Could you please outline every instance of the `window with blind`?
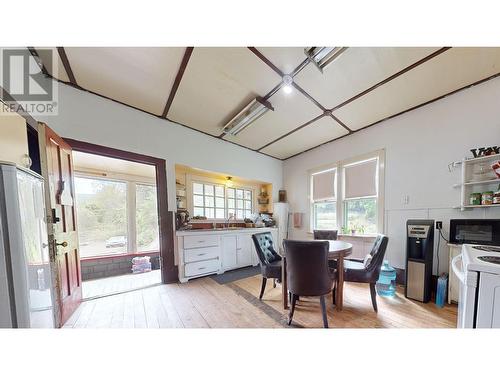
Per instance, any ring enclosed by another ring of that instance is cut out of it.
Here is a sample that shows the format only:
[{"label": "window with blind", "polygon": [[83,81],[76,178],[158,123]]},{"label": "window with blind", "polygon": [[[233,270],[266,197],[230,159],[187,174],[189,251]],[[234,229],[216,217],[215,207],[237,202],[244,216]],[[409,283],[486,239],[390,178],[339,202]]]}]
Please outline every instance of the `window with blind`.
[{"label": "window with blind", "polygon": [[[352,159],[347,162],[340,162],[327,169],[310,174],[311,220],[311,229],[335,229],[350,233],[354,231],[359,234],[374,234],[383,229],[382,215],[380,211],[383,207],[383,201],[380,190],[380,182],[383,177],[383,169],[379,160],[383,160],[384,151],[380,150],[357,160]],[[382,206],[379,204],[382,198]]]},{"label": "window with blind", "polygon": [[337,227],[336,211],[336,169],[331,169],[312,174],[312,213],[313,229],[333,229]]},{"label": "window with blind", "polygon": [[344,185],[343,198],[344,226],[350,230],[354,230],[359,233],[377,233],[377,214],[378,210],[377,206],[378,190],[378,158],[372,158],[343,166]]}]

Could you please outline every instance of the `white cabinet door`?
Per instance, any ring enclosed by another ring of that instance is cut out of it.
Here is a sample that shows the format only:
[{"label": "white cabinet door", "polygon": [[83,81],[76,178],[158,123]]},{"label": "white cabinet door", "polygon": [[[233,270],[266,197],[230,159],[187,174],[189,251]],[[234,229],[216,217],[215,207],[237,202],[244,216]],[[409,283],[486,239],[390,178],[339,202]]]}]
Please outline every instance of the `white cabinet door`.
[{"label": "white cabinet door", "polygon": [[252,240],[251,235],[247,234],[242,234],[237,236],[237,263],[238,267],[243,267],[251,265],[253,263],[252,254]]},{"label": "white cabinet door", "polygon": [[460,282],[457,277],[453,271],[451,266],[451,262],[453,258],[461,253],[461,246],[457,245],[449,244],[449,274],[448,297],[448,303],[450,304],[454,302],[458,303],[459,298]]},{"label": "white cabinet door", "polygon": [[226,235],[222,237],[222,266],[224,270],[227,270],[237,268],[238,264],[237,259],[237,235]]}]

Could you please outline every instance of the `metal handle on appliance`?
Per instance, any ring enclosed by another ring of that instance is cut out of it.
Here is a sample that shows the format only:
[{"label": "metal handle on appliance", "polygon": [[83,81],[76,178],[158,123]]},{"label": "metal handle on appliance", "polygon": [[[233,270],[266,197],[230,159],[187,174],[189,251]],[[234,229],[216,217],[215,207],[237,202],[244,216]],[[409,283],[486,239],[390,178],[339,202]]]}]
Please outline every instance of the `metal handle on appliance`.
[{"label": "metal handle on appliance", "polygon": [[462,284],[463,283],[465,282],[465,277],[464,272],[461,271],[457,265],[457,263],[462,261],[462,255],[460,254],[453,258],[451,263],[452,269],[455,274]]}]

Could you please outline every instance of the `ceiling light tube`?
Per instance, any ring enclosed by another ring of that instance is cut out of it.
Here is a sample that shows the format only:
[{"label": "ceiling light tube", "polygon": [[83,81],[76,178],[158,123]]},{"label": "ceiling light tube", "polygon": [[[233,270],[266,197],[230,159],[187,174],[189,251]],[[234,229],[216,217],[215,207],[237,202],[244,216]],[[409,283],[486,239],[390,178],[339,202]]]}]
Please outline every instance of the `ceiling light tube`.
[{"label": "ceiling light tube", "polygon": [[226,124],[223,128],[223,133],[235,136],[240,132],[262,116],[268,111],[270,110],[274,111],[274,109],[270,103],[262,98],[258,97],[253,100],[241,111]]},{"label": "ceiling light tube", "polygon": [[331,63],[339,57],[348,47],[307,47],[304,51],[310,61],[314,63],[321,72]]}]

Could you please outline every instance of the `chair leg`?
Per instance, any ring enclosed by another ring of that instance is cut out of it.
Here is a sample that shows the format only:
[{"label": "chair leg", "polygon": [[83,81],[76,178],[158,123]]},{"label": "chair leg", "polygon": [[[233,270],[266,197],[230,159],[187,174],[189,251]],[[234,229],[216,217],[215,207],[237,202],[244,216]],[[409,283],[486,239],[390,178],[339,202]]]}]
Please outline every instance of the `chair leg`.
[{"label": "chair leg", "polygon": [[328,324],[327,313],[326,309],[325,296],[321,296],[320,298],[320,302],[322,311],[323,322],[324,328],[328,328]]},{"label": "chair leg", "polygon": [[276,288],[276,279],[273,278],[273,288]]},{"label": "chair leg", "polygon": [[336,287],[335,285],[332,291],[332,302],[335,306],[336,304]]},{"label": "chair leg", "polygon": [[294,312],[297,300],[298,300],[298,296],[293,294],[292,293],[291,302],[291,306],[289,316],[288,325],[291,325]]},{"label": "chair leg", "polygon": [[370,289],[371,297],[373,308],[375,312],[378,312],[377,304],[376,299],[376,294],[375,283],[370,283]]},{"label": "chair leg", "polygon": [[268,278],[263,277],[262,281],[261,290],[259,298],[259,300],[261,300],[263,296],[265,290],[267,279]]}]

